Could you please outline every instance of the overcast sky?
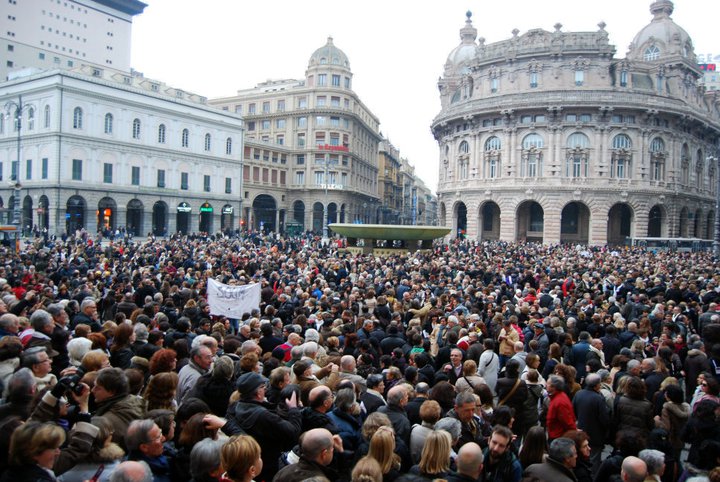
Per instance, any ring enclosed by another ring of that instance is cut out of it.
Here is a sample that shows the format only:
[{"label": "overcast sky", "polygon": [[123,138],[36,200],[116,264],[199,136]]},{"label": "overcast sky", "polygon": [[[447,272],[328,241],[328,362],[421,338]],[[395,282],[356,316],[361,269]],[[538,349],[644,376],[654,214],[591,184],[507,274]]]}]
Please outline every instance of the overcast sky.
[{"label": "overcast sky", "polygon": [[[466,10],[473,11],[473,24],[487,43],[508,39],[515,27],[523,33],[532,28],[542,28],[551,32],[555,23],[562,22],[564,31],[596,31],[598,22],[604,21],[617,57],[624,57],[635,34],[651,20],[648,0],[535,0],[477,1],[343,0],[334,2],[310,0],[145,0],[149,7],[133,21],[132,68],[172,86],[212,98],[230,95],[268,79],[303,78],[311,54],[332,36],[336,46],[347,54],[353,74],[353,88],[361,99],[380,120],[382,132],[416,168],[416,172],[434,192],[437,188],[438,170],[438,148],[428,127],[440,109],[437,82],[449,52],[460,43],[459,30],[464,24]],[[720,1],[676,0],[673,19],[691,35],[697,54],[720,55],[720,43],[717,39],[717,23],[720,18]]]}]

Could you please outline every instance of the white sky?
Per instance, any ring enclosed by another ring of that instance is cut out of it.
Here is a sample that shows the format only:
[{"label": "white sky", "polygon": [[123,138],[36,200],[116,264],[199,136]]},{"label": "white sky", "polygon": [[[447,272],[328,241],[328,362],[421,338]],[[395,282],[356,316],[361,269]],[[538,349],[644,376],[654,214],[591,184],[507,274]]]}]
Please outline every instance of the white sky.
[{"label": "white sky", "polygon": [[[437,1],[383,0],[343,0],[331,2],[316,0],[144,0],[149,6],[133,21],[132,67],[146,76],[210,98],[234,95],[237,90],[248,88],[268,79],[303,78],[311,54],[332,36],[336,46],[347,54],[353,74],[353,89],[381,122],[381,131],[416,168],[416,172],[434,193],[437,187],[438,171],[438,148],[429,127],[440,108],[437,83],[449,52],[459,44],[459,29],[464,26],[466,10],[473,11],[473,24],[487,44],[509,38],[514,27],[523,32],[536,27],[551,31],[556,22],[563,23],[563,31],[596,31],[601,20],[606,22],[611,44],[617,47],[616,57],[623,58],[635,34],[652,19],[649,10],[650,0],[511,0],[487,2],[451,0]],[[676,0],[673,19],[691,35],[697,54],[720,54],[720,42],[713,38],[720,15],[720,2],[713,0]]]}]

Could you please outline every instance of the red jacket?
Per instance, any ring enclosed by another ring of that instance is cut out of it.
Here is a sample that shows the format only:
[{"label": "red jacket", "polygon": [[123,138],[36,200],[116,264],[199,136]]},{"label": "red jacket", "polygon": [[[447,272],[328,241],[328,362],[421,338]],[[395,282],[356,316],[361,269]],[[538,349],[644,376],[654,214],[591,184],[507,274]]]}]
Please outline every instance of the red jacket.
[{"label": "red jacket", "polygon": [[547,414],[546,424],[549,440],[551,440],[562,437],[565,432],[576,429],[576,420],[572,404],[567,394],[564,391],[555,393],[551,398]]}]

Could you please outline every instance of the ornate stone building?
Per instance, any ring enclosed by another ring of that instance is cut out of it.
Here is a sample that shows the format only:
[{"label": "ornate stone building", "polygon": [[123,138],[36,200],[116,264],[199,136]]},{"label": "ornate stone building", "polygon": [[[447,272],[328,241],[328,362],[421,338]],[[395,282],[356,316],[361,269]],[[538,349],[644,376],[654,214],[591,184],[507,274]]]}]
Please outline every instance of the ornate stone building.
[{"label": "ornate stone building", "polygon": [[716,213],[718,141],[720,134],[720,94],[704,90],[690,36],[671,19],[673,3],[663,0],[651,4],[652,21],[637,33],[624,59],[616,57],[603,22],[595,32],[564,32],[558,23],[552,32],[536,28],[523,34],[514,29],[512,38],[487,45],[477,34],[468,11],[466,25],[460,30],[461,42],[448,57],[439,85],[442,109],[431,125],[440,147],[439,222],[472,239],[498,239],[512,241],[573,242],[594,244],[621,243],[628,237],[655,236],[713,238]]},{"label": "ornate stone building", "polygon": [[[328,223],[375,222],[382,208],[378,192],[378,148],[381,138],[378,119],[352,89],[352,74],[348,57],[329,38],[326,44],[311,54],[304,79],[269,80],[249,89],[241,90],[234,96],[209,100],[210,105],[242,115],[245,122],[246,147],[243,202],[249,224],[258,228],[261,220],[263,229],[283,229],[289,223],[303,230],[322,231],[323,217],[327,212]],[[277,190],[265,178],[273,170],[287,177],[287,182],[280,183]],[[273,150],[287,154],[271,159],[267,154],[255,155]]]}]

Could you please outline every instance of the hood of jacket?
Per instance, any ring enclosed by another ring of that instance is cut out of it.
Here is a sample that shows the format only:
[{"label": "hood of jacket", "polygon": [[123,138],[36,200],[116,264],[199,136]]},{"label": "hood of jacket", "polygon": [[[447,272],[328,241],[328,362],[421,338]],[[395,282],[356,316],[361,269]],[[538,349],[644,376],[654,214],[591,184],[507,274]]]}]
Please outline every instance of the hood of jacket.
[{"label": "hood of jacket", "polygon": [[675,403],[671,402],[664,402],[663,408],[667,410],[671,416],[681,420],[686,421],[689,417],[691,413],[691,408],[689,404],[684,402],[680,404]]}]

